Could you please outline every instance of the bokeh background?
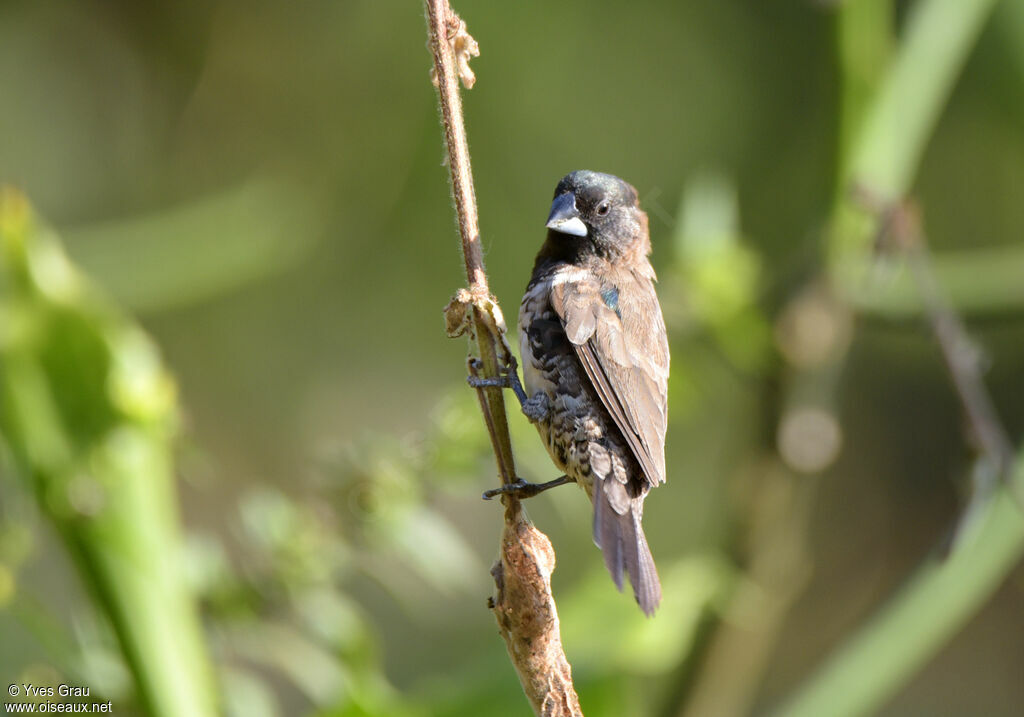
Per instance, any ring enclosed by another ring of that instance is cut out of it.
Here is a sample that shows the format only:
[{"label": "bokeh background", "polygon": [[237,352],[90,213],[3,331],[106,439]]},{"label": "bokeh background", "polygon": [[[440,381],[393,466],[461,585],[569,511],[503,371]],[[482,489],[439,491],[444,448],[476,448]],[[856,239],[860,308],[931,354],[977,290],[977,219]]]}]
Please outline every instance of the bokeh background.
[{"label": "bokeh background", "polygon": [[[178,385],[173,474],[180,506],[187,585],[196,593],[214,682],[231,715],[519,715],[528,710],[486,604],[500,528],[500,506],[478,499],[497,480],[474,396],[464,383],[466,343],[444,339],[441,307],[464,282],[419,2],[30,2],[0,1],[0,180],[24,193],[118,320],[143,326]],[[830,241],[847,188],[842,179],[850,130],[850,86],[880,77],[915,3],[775,1],[499,3],[463,0],[456,6],[481,46],[476,87],[464,96],[490,284],[508,316],[514,316],[540,242],[552,190],[562,174],[583,168],[612,172],[634,183],[651,218],[653,258],[673,348],[667,481],[648,500],[644,524],[665,585],[665,606],[650,622],[611,583],[590,537],[589,504],[571,487],[531,500],[527,509],[558,551],[554,588],[582,705],[588,715],[766,714],[797,692],[944,541],[968,497],[976,446],[901,256],[876,256],[852,289],[837,289]],[[999,416],[1016,445],[1024,419],[1024,2],[1003,0],[992,9],[929,138],[913,187],[940,279],[976,342]],[[125,715],[147,711],[82,554],[64,549],[79,538],[28,477],[9,423],[0,466],[0,682],[90,685]],[[878,711],[886,715],[1017,715],[1024,703],[1024,572],[1014,567],[968,622],[895,688]],[[511,419],[518,462],[529,480],[555,477],[534,431],[517,412]]]}]

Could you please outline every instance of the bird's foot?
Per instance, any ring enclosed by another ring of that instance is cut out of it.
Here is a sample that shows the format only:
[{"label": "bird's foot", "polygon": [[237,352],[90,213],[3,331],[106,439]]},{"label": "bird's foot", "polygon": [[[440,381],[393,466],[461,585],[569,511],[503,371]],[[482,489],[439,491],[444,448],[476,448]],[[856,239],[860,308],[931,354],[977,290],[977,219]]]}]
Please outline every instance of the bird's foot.
[{"label": "bird's foot", "polygon": [[482,377],[470,374],[467,378],[467,383],[474,388],[494,387],[505,388],[511,388],[512,384],[511,380],[508,376],[488,377]]},{"label": "bird's foot", "polygon": [[499,495],[512,495],[517,498],[522,499],[532,497],[551,488],[553,488],[574,481],[567,476],[564,475],[556,479],[543,483],[538,484],[519,479],[513,483],[504,485],[498,488],[485,491],[482,496],[484,500],[490,500]]},{"label": "bird's foot", "polygon": [[532,422],[536,423],[546,419],[549,412],[549,402],[547,396],[542,393],[538,393],[531,398],[526,395],[518,376],[517,363],[514,357],[510,356],[508,365],[503,369],[505,373],[496,377],[482,377],[477,374],[482,367],[479,359],[470,359],[468,364],[470,373],[467,377],[467,383],[472,387],[477,388],[494,387],[511,389],[519,402],[524,415]]}]

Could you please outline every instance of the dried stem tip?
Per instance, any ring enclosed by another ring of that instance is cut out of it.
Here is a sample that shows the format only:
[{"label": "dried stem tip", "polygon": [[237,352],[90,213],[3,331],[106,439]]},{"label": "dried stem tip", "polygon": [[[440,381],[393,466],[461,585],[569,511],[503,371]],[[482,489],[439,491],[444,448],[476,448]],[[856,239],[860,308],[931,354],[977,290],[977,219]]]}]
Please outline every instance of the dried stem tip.
[{"label": "dried stem tip", "polygon": [[556,605],[551,590],[551,576],[555,563],[555,553],[548,538],[532,526],[516,503],[507,511],[501,546],[501,557],[492,570],[497,588],[497,595],[491,606],[524,690],[536,713],[545,717],[582,717],[582,711],[572,682],[571,668],[565,657],[561,641]]},{"label": "dried stem tip", "polygon": [[[446,28],[446,39],[450,46],[455,59],[459,78],[462,84],[466,89],[470,89],[474,86],[476,79],[475,75],[469,65],[469,60],[480,55],[479,45],[473,37],[468,33],[466,23],[452,10],[448,7],[448,15],[445,22]],[[435,87],[439,86],[436,68],[431,69],[431,80]]]}]

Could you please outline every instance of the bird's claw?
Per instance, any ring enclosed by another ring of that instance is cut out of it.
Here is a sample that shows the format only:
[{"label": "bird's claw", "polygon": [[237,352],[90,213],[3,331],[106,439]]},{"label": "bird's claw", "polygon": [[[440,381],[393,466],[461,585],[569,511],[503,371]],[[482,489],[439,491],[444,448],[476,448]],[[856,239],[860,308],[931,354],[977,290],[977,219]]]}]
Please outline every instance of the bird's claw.
[{"label": "bird's claw", "polygon": [[510,355],[507,358],[507,363],[502,370],[501,375],[494,377],[482,377],[477,374],[482,368],[482,361],[478,358],[472,358],[468,361],[469,373],[467,377],[467,382],[471,387],[478,388],[492,387],[507,388],[512,390],[528,418],[535,423],[547,416],[546,400],[542,411],[540,405],[531,405],[528,410],[527,404],[532,400],[527,397],[518,376],[518,366],[515,357]]},{"label": "bird's claw", "polygon": [[490,500],[499,495],[512,495],[519,499],[523,499],[535,496],[544,491],[573,481],[569,477],[564,475],[554,480],[539,484],[527,482],[521,478],[512,483],[503,485],[498,488],[487,490],[482,495],[483,500]]},{"label": "bird's claw", "polygon": [[525,497],[519,492],[525,490],[529,483],[524,480],[520,479],[512,483],[503,485],[498,488],[488,490],[483,492],[482,497],[483,500],[491,500],[497,496],[507,494],[514,494],[518,497]]}]

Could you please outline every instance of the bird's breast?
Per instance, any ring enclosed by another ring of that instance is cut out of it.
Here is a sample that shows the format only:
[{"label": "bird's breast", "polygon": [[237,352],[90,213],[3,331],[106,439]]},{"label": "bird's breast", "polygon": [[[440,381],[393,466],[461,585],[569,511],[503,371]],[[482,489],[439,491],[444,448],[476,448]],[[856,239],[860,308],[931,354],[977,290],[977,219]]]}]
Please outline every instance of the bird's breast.
[{"label": "bird's breast", "polygon": [[539,392],[552,396],[556,387],[550,375],[550,371],[536,345],[537,334],[534,325],[538,322],[550,319],[553,314],[550,307],[549,298],[550,282],[539,282],[529,287],[523,298],[520,308],[518,324],[520,351],[523,362],[523,380],[527,395],[532,396]]}]

